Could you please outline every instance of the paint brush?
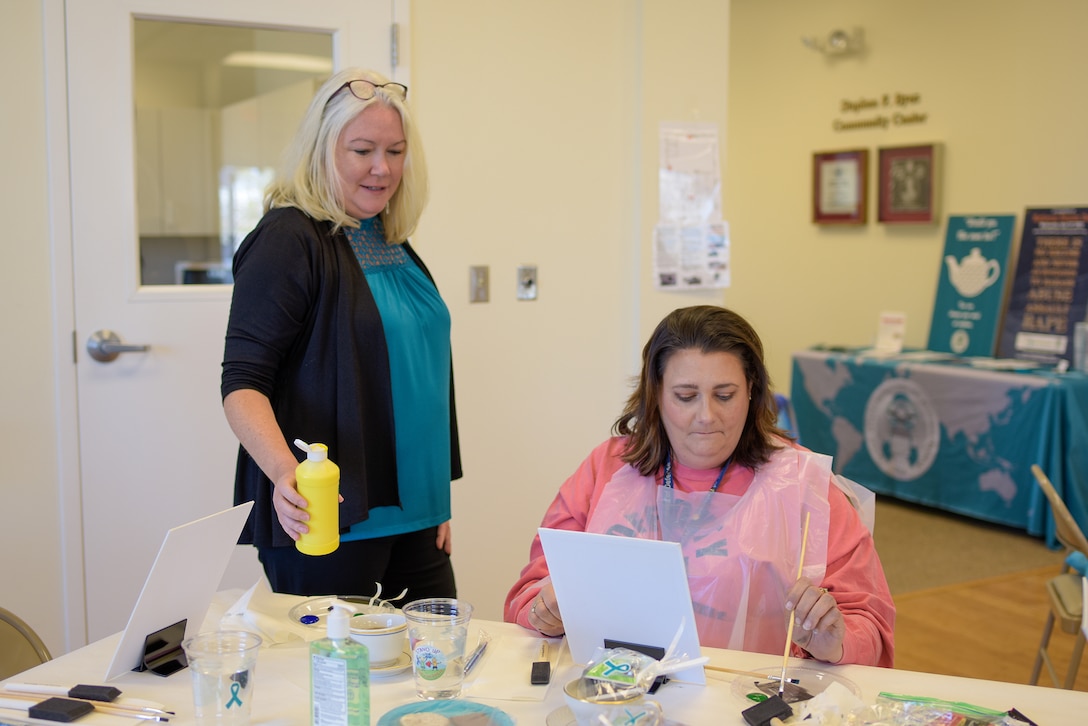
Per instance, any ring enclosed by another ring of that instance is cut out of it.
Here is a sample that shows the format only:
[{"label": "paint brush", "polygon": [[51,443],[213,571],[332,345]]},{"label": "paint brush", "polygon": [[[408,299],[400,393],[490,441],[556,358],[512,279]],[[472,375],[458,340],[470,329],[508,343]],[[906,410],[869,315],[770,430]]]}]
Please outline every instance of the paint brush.
[{"label": "paint brush", "polygon": [[[170,721],[167,716],[143,710],[138,710],[117,706],[110,703],[96,701],[73,699],[65,699],[58,697],[53,697],[48,700],[76,704],[84,704],[91,710],[107,714],[148,721],[164,723]],[[12,692],[6,692],[0,696],[0,708],[29,711],[31,707],[40,706],[43,702],[41,696],[28,695]]]},{"label": "paint brush", "polygon": [[10,681],[3,685],[3,691],[10,694],[23,695],[48,695],[80,700],[90,700],[103,703],[117,709],[159,716],[175,716],[174,712],[166,709],[162,704],[142,699],[122,697],[118,698],[121,692],[115,688],[102,686],[77,686],[71,689],[61,686]]},{"label": "paint brush", "polygon": [[[794,608],[791,613],[784,650],[781,674],[779,681],[779,697],[783,696],[787,682],[787,670],[792,641],[792,635],[796,618],[796,611]],[[798,565],[797,580],[802,576],[807,540],[807,535],[809,526],[810,512],[806,512],[802,533],[802,537],[800,553]]]}]

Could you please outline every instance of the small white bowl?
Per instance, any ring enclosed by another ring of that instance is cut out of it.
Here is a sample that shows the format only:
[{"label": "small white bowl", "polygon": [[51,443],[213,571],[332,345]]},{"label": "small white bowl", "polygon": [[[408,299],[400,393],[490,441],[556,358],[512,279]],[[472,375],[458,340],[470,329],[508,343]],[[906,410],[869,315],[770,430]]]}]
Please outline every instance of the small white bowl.
[{"label": "small white bowl", "polygon": [[367,646],[369,652],[370,666],[375,667],[384,667],[396,662],[404,651],[407,631],[406,617],[398,610],[389,610],[378,613],[366,613],[356,614],[351,620],[351,636],[353,640]]}]

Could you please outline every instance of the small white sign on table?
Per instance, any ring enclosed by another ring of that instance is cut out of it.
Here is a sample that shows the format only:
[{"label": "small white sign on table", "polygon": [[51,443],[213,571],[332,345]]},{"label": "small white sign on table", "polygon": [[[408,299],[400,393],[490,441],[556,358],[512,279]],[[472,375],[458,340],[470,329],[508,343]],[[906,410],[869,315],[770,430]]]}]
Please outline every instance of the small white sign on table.
[{"label": "small white sign on table", "polygon": [[873,347],[860,353],[860,357],[881,358],[887,358],[899,356],[902,352],[906,326],[906,314],[901,312],[887,311],[879,313],[876,335]]}]

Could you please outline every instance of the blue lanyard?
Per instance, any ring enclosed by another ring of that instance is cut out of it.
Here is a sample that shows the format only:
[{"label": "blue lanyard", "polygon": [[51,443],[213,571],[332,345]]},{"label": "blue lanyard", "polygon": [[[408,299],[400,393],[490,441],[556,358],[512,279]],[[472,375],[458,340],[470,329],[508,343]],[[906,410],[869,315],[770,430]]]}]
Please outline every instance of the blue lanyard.
[{"label": "blue lanyard", "polygon": [[[671,460],[671,451],[666,453],[664,465],[663,486],[670,489],[674,489],[674,484]],[[709,492],[715,492],[717,491],[730,464],[732,459],[732,453],[726,460]]]}]

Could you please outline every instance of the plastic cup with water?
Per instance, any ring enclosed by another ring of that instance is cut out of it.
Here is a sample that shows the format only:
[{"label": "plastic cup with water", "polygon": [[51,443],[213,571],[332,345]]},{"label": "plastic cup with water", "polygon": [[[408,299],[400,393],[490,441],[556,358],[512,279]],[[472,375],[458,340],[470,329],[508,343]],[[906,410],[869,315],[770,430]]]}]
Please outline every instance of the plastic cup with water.
[{"label": "plastic cup with water", "polygon": [[254,689],[254,671],[261,640],[256,634],[245,631],[229,631],[225,630],[199,634],[183,642],[183,646],[192,676],[195,720],[200,725],[244,726],[250,723],[251,701]]},{"label": "plastic cup with water", "polygon": [[404,606],[402,611],[407,620],[414,680],[418,697],[426,700],[449,699],[458,697],[461,693],[464,675],[468,626],[473,609],[470,604],[460,600],[445,598],[430,598],[411,602]]}]

